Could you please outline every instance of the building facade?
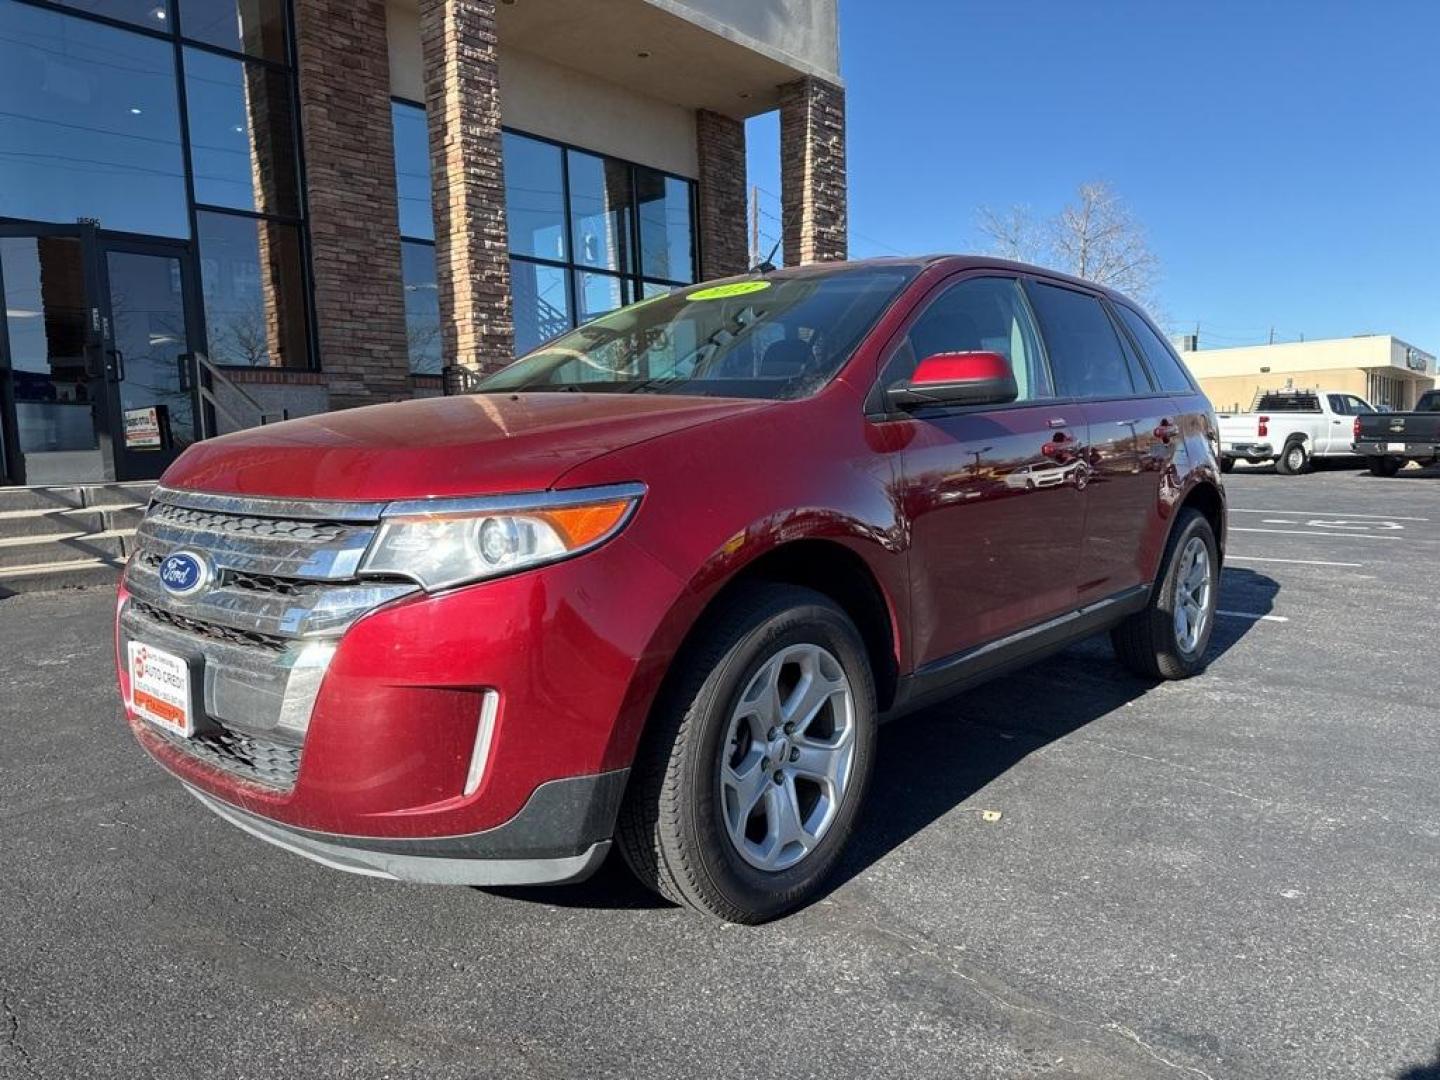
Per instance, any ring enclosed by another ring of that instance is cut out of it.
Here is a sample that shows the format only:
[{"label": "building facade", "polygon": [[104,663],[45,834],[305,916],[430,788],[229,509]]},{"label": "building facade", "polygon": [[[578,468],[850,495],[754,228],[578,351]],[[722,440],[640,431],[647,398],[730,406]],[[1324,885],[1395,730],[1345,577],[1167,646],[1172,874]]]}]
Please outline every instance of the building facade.
[{"label": "building facade", "polygon": [[0,0],[0,394],[0,482],[36,484],[153,477],[196,437],[278,415],[298,415],[439,392],[443,366],[490,370],[566,328],[648,295],[748,268],[745,118],[776,109],[780,114],[785,261],[844,258],[846,246],[844,89],[839,75],[835,0],[283,0]]},{"label": "building facade", "polygon": [[1217,411],[1247,411],[1259,392],[1290,388],[1331,390],[1355,395],[1373,404],[1400,412],[1413,407],[1420,394],[1436,385],[1436,357],[1390,335],[1365,335],[1355,337],[1247,347],[1183,351],[1183,357]]}]

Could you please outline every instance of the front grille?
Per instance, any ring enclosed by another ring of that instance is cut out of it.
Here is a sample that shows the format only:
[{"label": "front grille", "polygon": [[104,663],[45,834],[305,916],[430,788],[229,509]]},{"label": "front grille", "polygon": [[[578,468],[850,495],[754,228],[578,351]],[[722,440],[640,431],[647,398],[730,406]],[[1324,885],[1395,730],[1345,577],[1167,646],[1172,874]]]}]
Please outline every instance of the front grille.
[{"label": "front grille", "polygon": [[293,578],[239,571],[226,571],[223,575],[223,583],[241,589],[253,592],[290,597],[313,596],[324,590],[326,586]]},{"label": "front grille", "polygon": [[201,731],[188,739],[164,734],[167,742],[210,765],[246,779],[279,789],[292,789],[298,775],[301,747],[284,744],[244,733],[217,723],[214,728]]},{"label": "front grille", "polygon": [[133,603],[135,610],[149,618],[198,637],[243,646],[250,646],[283,652],[288,640],[279,636],[241,630],[211,622],[190,618],[152,604],[137,600]]},{"label": "front grille", "polygon": [[223,535],[240,535],[294,540],[309,543],[325,543],[341,538],[351,527],[343,523],[323,521],[291,520],[200,510],[168,503],[157,503],[147,516],[152,520],[191,529]]}]

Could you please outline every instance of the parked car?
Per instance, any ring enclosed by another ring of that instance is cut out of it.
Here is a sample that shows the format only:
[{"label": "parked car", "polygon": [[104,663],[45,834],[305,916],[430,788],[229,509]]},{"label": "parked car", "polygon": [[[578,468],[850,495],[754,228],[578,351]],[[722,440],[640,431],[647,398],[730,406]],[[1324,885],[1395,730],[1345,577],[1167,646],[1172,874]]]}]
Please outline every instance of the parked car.
[{"label": "parked car", "polygon": [[1356,416],[1353,427],[1353,450],[1366,458],[1371,472],[1378,476],[1392,476],[1411,461],[1429,464],[1440,462],[1440,390],[1429,390],[1420,395],[1414,411],[1405,413],[1391,413]]},{"label": "parked car", "polygon": [[[1137,306],[1110,291],[1026,266],[968,257],[818,265],[688,288],[614,312],[562,336],[485,380],[481,393],[370,407],[254,429],[191,446],[165,475],[146,514],[119,595],[116,630],[120,688],[134,735],[210,810],[257,837],[335,868],[402,880],[496,885],[579,880],[615,846],[642,881],[672,900],[732,921],[764,921],[813,899],[852,834],[875,762],[877,724],[1105,630],[1124,664],[1152,679],[1183,679],[1202,668],[1213,624],[1226,525],[1213,414],[1179,359]],[[1085,462],[1088,481],[1016,490],[991,478],[1048,465],[1056,457]]]},{"label": "parked car", "polygon": [[1222,470],[1229,472],[1238,460],[1257,465],[1274,460],[1277,472],[1289,476],[1305,471],[1313,458],[1338,458],[1352,456],[1353,417],[1376,411],[1369,403],[1354,395],[1338,391],[1290,389],[1260,393],[1249,413],[1219,413]]}]

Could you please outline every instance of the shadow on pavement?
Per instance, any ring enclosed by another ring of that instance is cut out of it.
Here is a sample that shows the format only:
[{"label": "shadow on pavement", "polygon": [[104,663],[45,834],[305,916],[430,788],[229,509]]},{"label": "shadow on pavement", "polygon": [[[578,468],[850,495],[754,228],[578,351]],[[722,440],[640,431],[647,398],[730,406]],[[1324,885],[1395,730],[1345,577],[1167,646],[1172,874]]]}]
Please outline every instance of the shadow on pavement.
[{"label": "shadow on pavement", "polygon": [[1395,1080],[1440,1080],[1440,1045],[1437,1045],[1435,1058],[1429,1062],[1409,1067],[1395,1075]]},{"label": "shadow on pavement", "polygon": [[[1143,695],[1156,684],[1134,676],[1116,662],[1105,639],[1077,644],[1031,668],[996,680],[881,728],[873,783],[858,828],[828,886],[827,893],[857,875],[1031,754]],[[629,909],[671,906],[632,879],[617,851],[588,882],[569,886],[482,890],[498,895],[562,907]],[[1259,572],[1226,566],[1218,607],[1258,616],[1271,612],[1279,583]],[[1256,624],[1252,618],[1218,618],[1208,654],[1210,663],[1237,645]]]}]

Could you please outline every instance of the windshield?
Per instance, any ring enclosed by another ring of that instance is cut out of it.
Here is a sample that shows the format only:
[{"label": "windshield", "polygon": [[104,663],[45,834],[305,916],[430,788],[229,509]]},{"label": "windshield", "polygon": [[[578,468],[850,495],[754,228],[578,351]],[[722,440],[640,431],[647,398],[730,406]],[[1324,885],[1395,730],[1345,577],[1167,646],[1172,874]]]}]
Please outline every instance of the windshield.
[{"label": "windshield", "polygon": [[796,399],[812,395],[838,372],[860,341],[918,269],[905,264],[752,278],[689,288],[623,308],[553,340],[482,382],[480,392],[542,391],[633,392],[780,399]]}]

